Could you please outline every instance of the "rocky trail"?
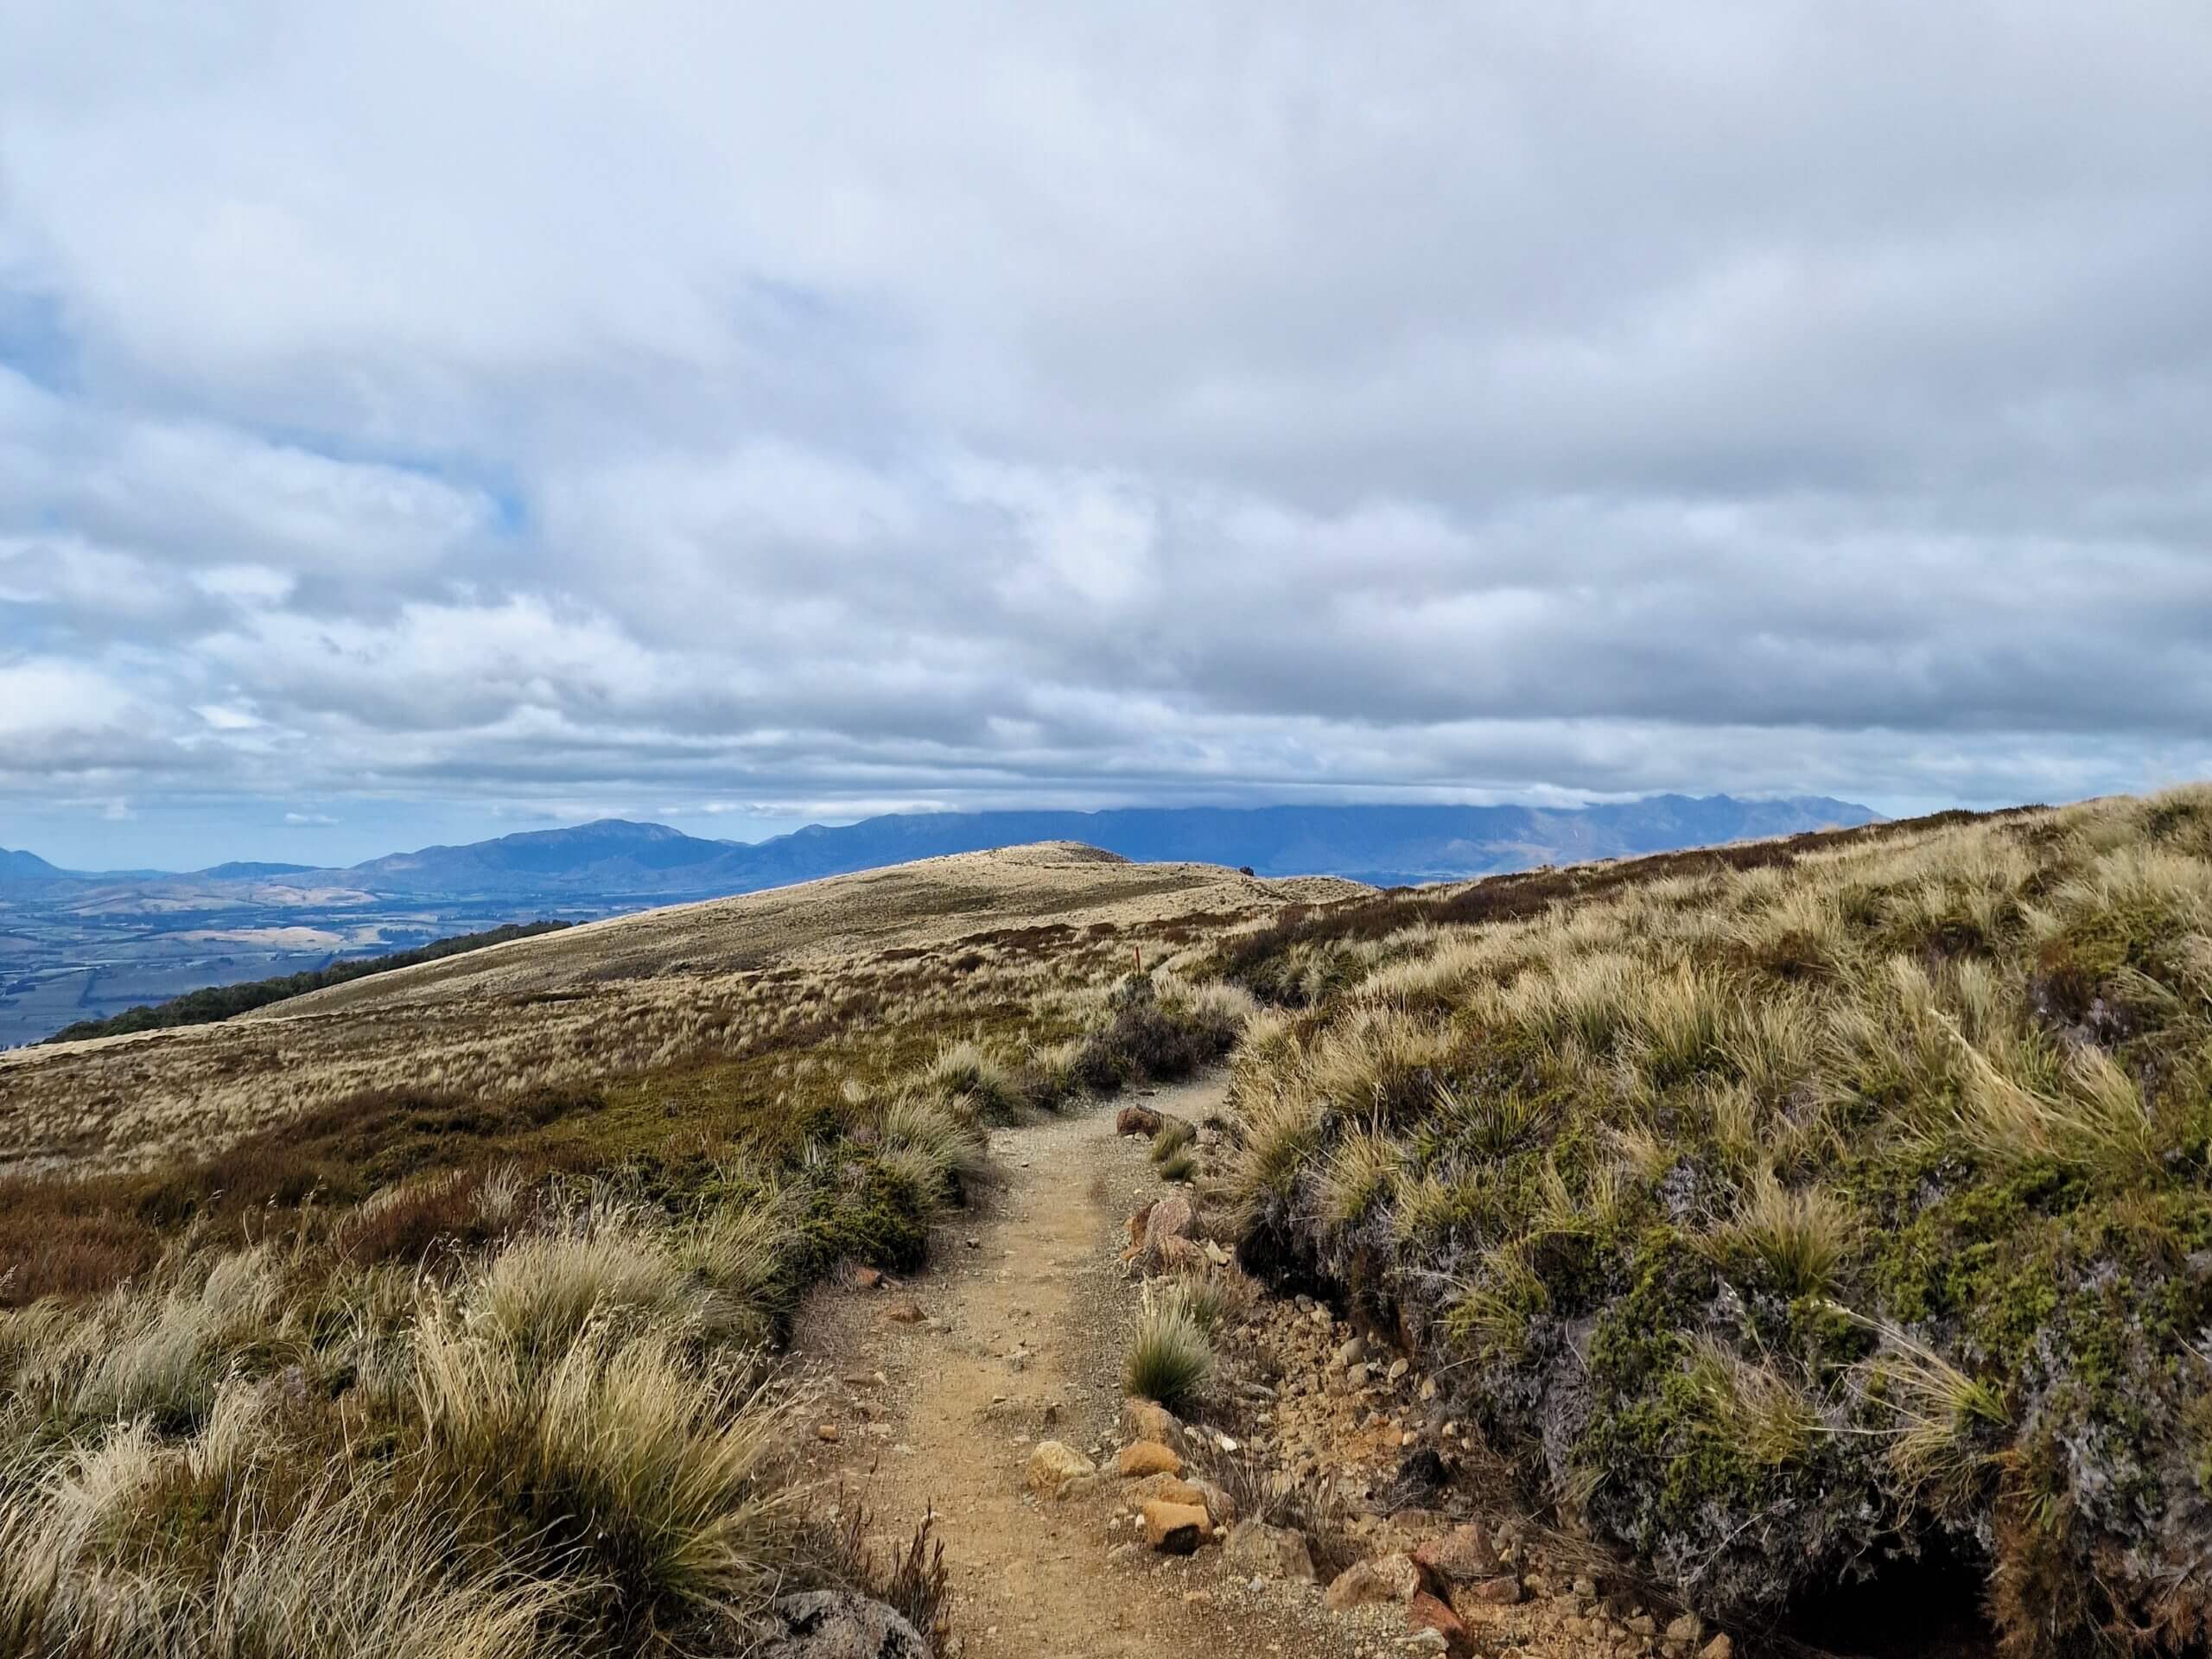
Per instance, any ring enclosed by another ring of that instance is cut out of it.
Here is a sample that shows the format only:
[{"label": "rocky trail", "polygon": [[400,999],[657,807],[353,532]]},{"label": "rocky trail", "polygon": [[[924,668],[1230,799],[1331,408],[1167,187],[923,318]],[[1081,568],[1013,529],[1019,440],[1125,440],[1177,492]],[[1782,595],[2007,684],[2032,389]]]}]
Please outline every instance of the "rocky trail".
[{"label": "rocky trail", "polygon": [[[1140,1312],[1140,1286],[1122,1261],[1130,1214],[1172,1191],[1151,1168],[1143,1139],[1117,1137],[1112,1112],[1091,1110],[995,1134],[992,1150],[1005,1184],[938,1242],[931,1271],[908,1282],[859,1282],[819,1290],[801,1316],[795,1353],[817,1390],[808,1454],[813,1474],[866,1510],[868,1541],[879,1551],[899,1550],[931,1514],[950,1576],[949,1653],[963,1659],[1101,1659],[1174,1653],[1367,1659],[1402,1653],[1728,1659],[1729,1642],[1600,1595],[1594,1582],[1521,1546],[1510,1522],[1496,1535],[1468,1522],[1465,1510],[1359,1502],[1387,1485],[1407,1448],[1426,1440],[1451,1451],[1457,1426],[1420,1423],[1421,1381],[1402,1363],[1347,1360],[1358,1344],[1324,1307],[1272,1300],[1256,1306],[1223,1347],[1224,1408],[1203,1427],[1145,1430],[1122,1399],[1121,1365]],[[1181,1486],[1172,1473],[1125,1478],[1116,1463],[1123,1447],[1156,1433],[1182,1446],[1180,1475],[1208,1484],[1214,1510],[1240,1503],[1212,1482],[1236,1456],[1255,1463],[1249,1425],[1255,1411],[1276,1465],[1306,1484],[1340,1479],[1349,1501],[1316,1572],[1301,1545],[1288,1568],[1277,1558],[1284,1535],[1255,1526],[1183,1554],[1154,1548],[1136,1513],[1142,1498]],[[1141,1103],[1198,1123],[1220,1109],[1221,1084],[1204,1081],[1160,1091]],[[1073,1477],[1058,1494],[1033,1491],[1032,1459],[1045,1441],[1067,1447]]]}]

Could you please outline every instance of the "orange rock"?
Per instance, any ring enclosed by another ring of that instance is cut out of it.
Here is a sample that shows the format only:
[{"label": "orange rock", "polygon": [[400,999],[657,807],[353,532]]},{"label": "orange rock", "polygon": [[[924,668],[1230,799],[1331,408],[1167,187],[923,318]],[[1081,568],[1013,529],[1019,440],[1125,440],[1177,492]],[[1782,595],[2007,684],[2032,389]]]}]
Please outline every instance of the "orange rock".
[{"label": "orange rock", "polygon": [[1139,1441],[1122,1448],[1117,1459],[1117,1471],[1124,1478],[1158,1474],[1179,1475],[1184,1466],[1180,1457],[1165,1444],[1151,1441]]},{"label": "orange rock", "polygon": [[1414,1630],[1433,1629],[1445,1636],[1448,1652],[1465,1654],[1471,1649],[1471,1640],[1465,1625],[1445,1603],[1426,1592],[1415,1593],[1408,1606],[1409,1623]]},{"label": "orange rock", "polygon": [[1210,1521],[1203,1507],[1179,1504],[1157,1499],[1147,1502],[1141,1510],[1148,1542],[1156,1549],[1166,1554],[1186,1554],[1193,1552],[1211,1532]]}]

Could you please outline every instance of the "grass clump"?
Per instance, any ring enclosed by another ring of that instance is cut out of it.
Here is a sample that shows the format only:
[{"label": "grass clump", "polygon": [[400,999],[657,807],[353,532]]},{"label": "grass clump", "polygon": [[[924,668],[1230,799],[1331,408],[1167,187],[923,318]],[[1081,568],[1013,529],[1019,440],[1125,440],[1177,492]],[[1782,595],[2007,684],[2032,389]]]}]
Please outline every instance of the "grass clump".
[{"label": "grass clump", "polygon": [[1214,1359],[1208,1331],[1185,1295],[1173,1288],[1156,1294],[1149,1291],[1124,1368],[1123,1387],[1129,1395],[1154,1401],[1173,1411],[1182,1412],[1205,1396],[1212,1379]]}]

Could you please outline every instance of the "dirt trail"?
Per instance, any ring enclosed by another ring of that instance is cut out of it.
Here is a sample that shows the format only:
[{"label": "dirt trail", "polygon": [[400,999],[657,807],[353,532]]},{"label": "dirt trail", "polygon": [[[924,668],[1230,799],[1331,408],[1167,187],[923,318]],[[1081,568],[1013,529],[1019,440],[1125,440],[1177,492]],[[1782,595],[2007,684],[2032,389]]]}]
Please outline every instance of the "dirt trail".
[{"label": "dirt trail", "polygon": [[[1119,1363],[1137,1300],[1117,1262],[1128,1211],[1164,1189],[1147,1166],[1142,1141],[1117,1141],[1108,1109],[999,1134],[993,1147],[1008,1183],[983,1214],[964,1217],[938,1250],[938,1268],[891,1292],[829,1294],[811,1306],[799,1332],[799,1350],[829,1379],[823,1420],[838,1423],[839,1444],[823,1452],[823,1465],[863,1487],[875,1536],[901,1539],[933,1507],[952,1574],[956,1639],[963,1659],[1152,1655],[1216,1639],[1233,1652],[1350,1653],[1327,1631],[1278,1625],[1255,1633],[1215,1602],[1218,1551],[1175,1560],[1115,1545],[1133,1535],[1107,1524],[1117,1510],[1109,1460],[1120,1420]],[[1031,1447],[1050,1437],[1103,1458],[1104,1492],[1097,1497],[1043,1504],[1025,1491],[1023,1475]],[[1163,1091],[1146,1103],[1197,1121],[1219,1104],[1220,1084],[1204,1082]],[[893,1322],[890,1310],[911,1300],[926,1313],[920,1325]]]}]

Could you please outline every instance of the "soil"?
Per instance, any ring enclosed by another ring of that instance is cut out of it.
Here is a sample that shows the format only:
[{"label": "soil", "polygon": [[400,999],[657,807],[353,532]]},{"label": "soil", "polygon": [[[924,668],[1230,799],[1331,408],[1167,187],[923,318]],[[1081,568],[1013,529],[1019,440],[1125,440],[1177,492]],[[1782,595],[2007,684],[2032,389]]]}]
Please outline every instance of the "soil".
[{"label": "soil", "polygon": [[[1101,1658],[1177,1650],[1332,1656],[1381,1651],[1382,1635],[1324,1612],[1313,1586],[1271,1586],[1259,1594],[1224,1579],[1217,1549],[1181,1558],[1154,1555],[1122,1526],[1110,1459],[1121,1436],[1120,1362],[1139,1306],[1137,1287],[1119,1262],[1128,1213],[1165,1190],[1145,1158],[1145,1141],[1115,1138],[1111,1110],[1096,1110],[999,1134],[993,1147],[1007,1183],[982,1212],[965,1217],[932,1255],[943,1269],[904,1285],[818,1292],[801,1318],[796,1350],[824,1392],[817,1420],[837,1425],[838,1443],[817,1450],[817,1471],[865,1502],[872,1534],[886,1548],[902,1545],[925,1514],[935,1513],[951,1575],[953,1649],[966,1659]],[[1106,1471],[1096,1496],[1041,1503],[1023,1484],[1029,1452],[1045,1439],[1058,1439],[1092,1457]],[[1145,1103],[1196,1120],[1217,1108],[1221,1086],[1210,1081],[1163,1090]],[[925,1322],[906,1325],[888,1316],[903,1303],[918,1303]]]}]

